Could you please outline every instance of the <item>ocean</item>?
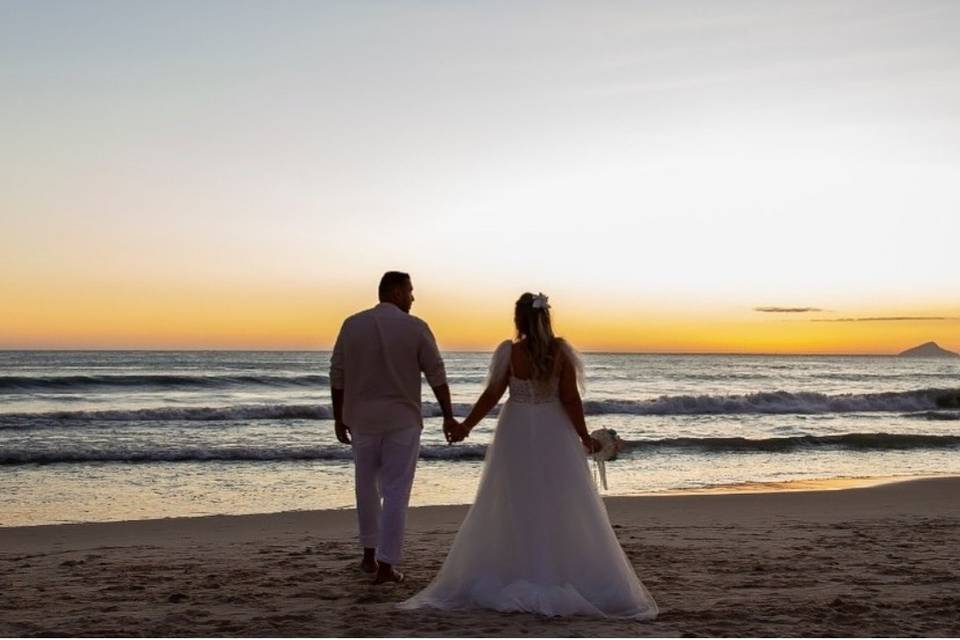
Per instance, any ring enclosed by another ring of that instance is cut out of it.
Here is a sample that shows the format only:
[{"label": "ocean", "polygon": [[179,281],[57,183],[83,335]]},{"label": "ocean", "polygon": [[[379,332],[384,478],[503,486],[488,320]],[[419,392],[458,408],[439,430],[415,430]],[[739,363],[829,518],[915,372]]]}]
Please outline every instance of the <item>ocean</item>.
[{"label": "ocean", "polygon": [[[329,352],[145,351],[0,351],[0,526],[353,507],[353,473],[350,448],[335,441],[328,384]],[[627,444],[619,459],[608,464],[609,496],[678,491],[762,486],[799,480],[960,474],[960,359],[910,359],[893,357],[609,354],[586,352],[587,391],[584,398],[589,429],[614,428]],[[438,407],[425,383],[423,444],[411,501],[413,505],[469,503],[473,500],[486,447],[496,425],[495,412],[477,427],[466,442],[449,446],[442,436]],[[491,353],[444,353],[457,416],[464,416],[482,390]]]}]

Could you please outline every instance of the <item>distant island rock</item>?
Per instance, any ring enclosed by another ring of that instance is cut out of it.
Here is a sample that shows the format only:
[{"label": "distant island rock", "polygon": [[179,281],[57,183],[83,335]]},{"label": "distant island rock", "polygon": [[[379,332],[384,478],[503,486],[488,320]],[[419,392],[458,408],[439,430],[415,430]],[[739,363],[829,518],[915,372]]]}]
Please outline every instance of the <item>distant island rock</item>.
[{"label": "distant island rock", "polygon": [[942,348],[934,342],[928,342],[919,346],[909,349],[898,354],[901,357],[946,358],[960,357],[960,354],[949,351]]}]

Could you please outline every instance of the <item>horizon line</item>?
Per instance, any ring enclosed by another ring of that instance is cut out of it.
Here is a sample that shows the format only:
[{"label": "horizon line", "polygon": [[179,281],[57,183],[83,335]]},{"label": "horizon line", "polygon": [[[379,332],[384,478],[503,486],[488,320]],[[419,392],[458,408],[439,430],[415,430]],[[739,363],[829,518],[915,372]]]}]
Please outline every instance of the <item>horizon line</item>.
[{"label": "horizon line", "polygon": [[[603,355],[650,355],[673,356],[744,356],[789,357],[900,357],[901,353],[876,353],[804,352],[733,352],[711,351],[628,351],[596,350],[578,350],[580,354]],[[188,348],[184,349],[128,348],[10,348],[0,347],[0,352],[119,352],[172,353],[184,352],[205,353],[301,353],[309,352],[322,353],[332,353],[332,348],[320,349],[316,348],[296,349],[244,348]],[[491,354],[495,350],[461,349],[441,349],[441,353]]]}]

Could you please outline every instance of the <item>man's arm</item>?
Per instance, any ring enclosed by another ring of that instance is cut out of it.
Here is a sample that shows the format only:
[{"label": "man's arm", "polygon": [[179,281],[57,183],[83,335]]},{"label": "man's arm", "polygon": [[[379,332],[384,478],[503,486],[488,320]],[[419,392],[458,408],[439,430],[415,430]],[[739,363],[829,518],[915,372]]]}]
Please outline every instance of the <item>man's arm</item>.
[{"label": "man's arm", "polygon": [[351,444],[350,430],[343,422],[343,411],[345,382],[343,348],[343,329],[342,327],[336,341],[331,358],[330,374],[331,398],[335,424],[335,430],[337,438],[341,443]]},{"label": "man's arm", "polygon": [[425,322],[422,327],[424,331],[418,355],[420,368],[426,377],[441,408],[443,415],[443,430],[450,442],[453,429],[459,429],[459,424],[454,417],[449,387],[446,378],[445,366],[434,336]]},{"label": "man's arm", "polygon": [[431,386],[443,414],[443,424],[442,428],[448,443],[458,442],[463,439],[461,432],[461,425],[455,418],[453,414],[449,385],[445,383],[437,386]]},{"label": "man's arm", "polygon": [[449,385],[445,383],[440,385],[431,387],[441,408],[445,423],[449,420],[454,420]]},{"label": "man's arm", "polygon": [[331,388],[331,393],[336,435],[338,440],[342,443],[347,444],[351,444],[350,433],[349,427],[344,424],[342,419],[344,395],[344,389]]}]

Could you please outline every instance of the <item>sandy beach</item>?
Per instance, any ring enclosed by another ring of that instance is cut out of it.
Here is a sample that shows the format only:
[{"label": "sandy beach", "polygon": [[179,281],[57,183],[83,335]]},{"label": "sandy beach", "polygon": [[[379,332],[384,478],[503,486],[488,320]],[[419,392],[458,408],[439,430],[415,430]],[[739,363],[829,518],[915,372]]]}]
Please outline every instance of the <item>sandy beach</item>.
[{"label": "sandy beach", "polygon": [[393,605],[423,587],[437,571],[467,507],[422,507],[409,512],[404,584],[374,588],[358,568],[353,511],[321,511],[68,525],[0,528],[0,635],[339,636],[960,636],[960,478],[938,478],[839,490],[608,498],[609,515],[627,555],[661,607],[661,617],[651,624],[587,618],[553,619],[520,613],[399,611]]}]

